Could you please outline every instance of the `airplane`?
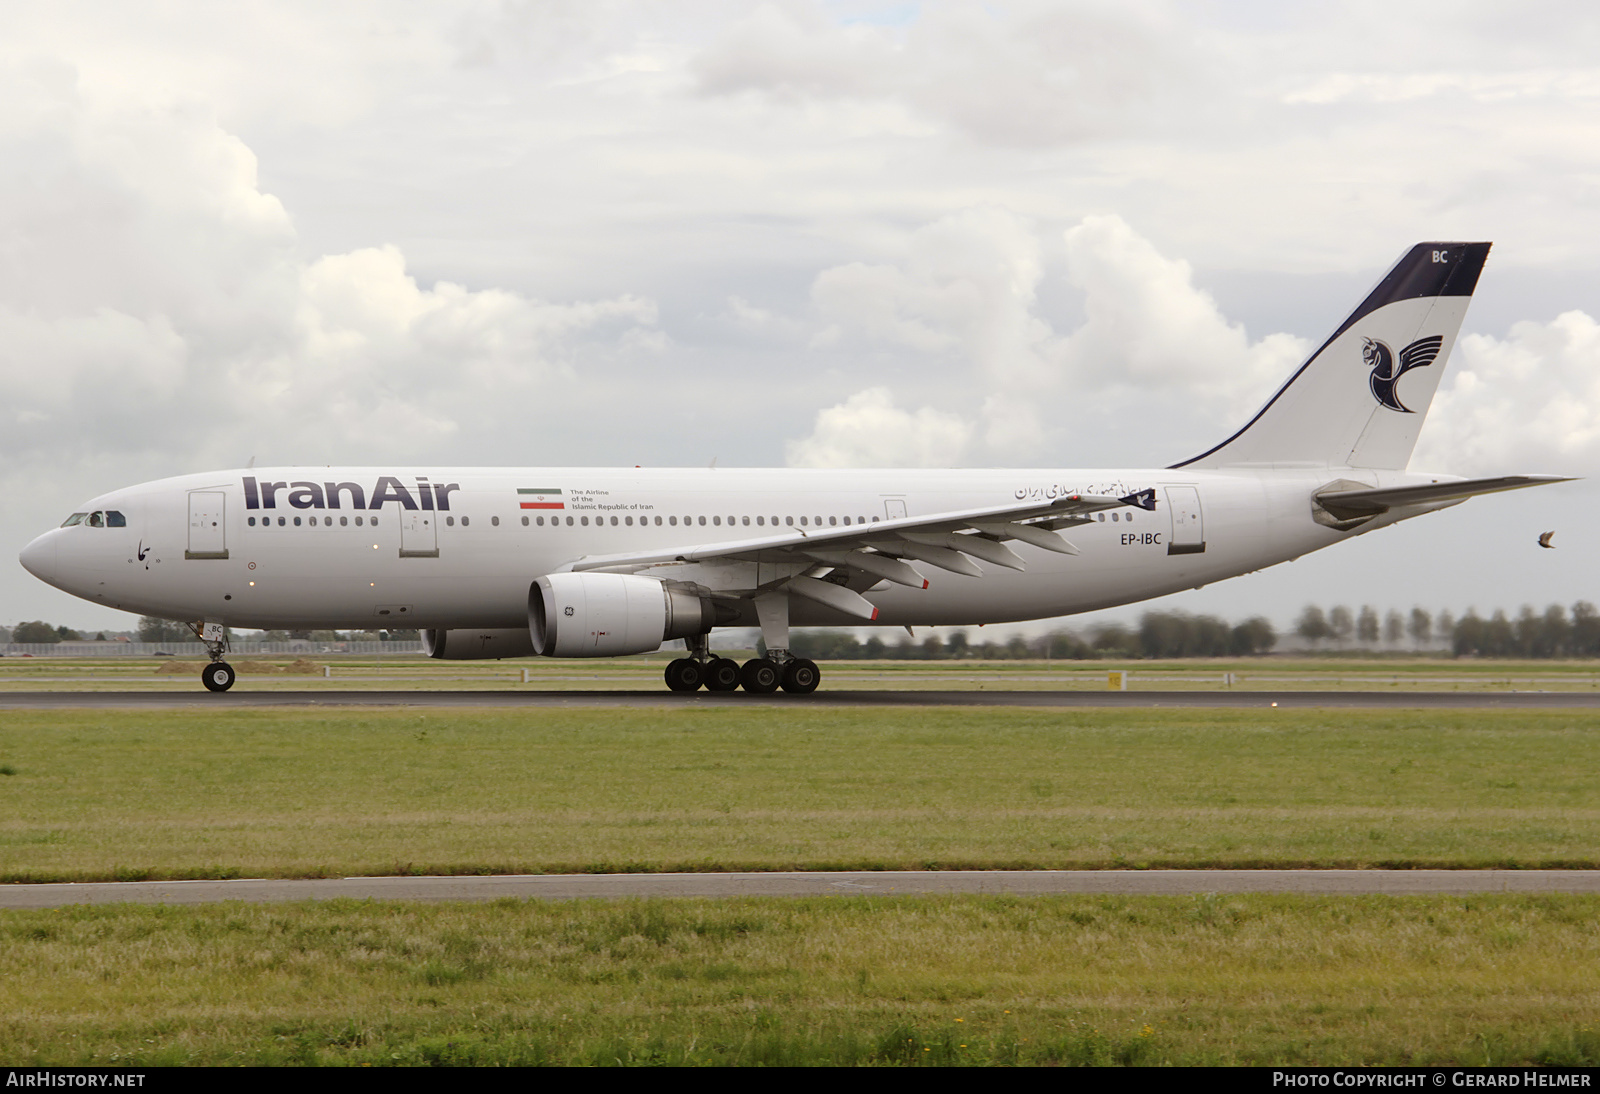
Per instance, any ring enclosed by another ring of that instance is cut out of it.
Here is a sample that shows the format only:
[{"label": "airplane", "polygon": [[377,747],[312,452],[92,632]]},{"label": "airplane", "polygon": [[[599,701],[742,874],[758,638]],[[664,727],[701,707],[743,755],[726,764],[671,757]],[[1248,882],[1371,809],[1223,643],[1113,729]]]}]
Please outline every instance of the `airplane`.
[{"label": "airplane", "polygon": [[[26,546],[19,560],[35,577],[99,605],[187,622],[210,653],[202,683],[218,693],[234,685],[224,628],[418,628],[426,654],[438,659],[607,657],[648,653],[681,639],[687,652],[664,668],[671,691],[810,692],[820,683],[819,666],[790,652],[790,626],[928,626],[984,624],[1049,618],[1137,602],[1262,569],[1482,494],[1571,480],[1527,475],[1472,479],[1406,470],[1422,424],[1491,244],[1430,241],[1413,246],[1244,427],[1200,455],[1157,469],[901,470],[332,467],[251,468],[180,476],[102,494]],[[760,627],[766,653],[741,665],[709,648],[714,628]]]}]

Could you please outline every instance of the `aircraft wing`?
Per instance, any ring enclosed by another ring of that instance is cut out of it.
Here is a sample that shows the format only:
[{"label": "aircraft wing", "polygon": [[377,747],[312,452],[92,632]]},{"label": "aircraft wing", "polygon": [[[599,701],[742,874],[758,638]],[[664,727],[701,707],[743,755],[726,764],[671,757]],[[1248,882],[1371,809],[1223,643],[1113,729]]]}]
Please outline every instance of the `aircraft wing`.
[{"label": "aircraft wing", "polygon": [[[1075,494],[1044,502],[1030,502],[881,520],[866,524],[812,529],[784,528],[765,536],[628,553],[580,557],[562,568],[571,571],[635,572],[653,566],[677,563],[747,562],[787,564],[791,572],[770,584],[870,620],[876,610],[857,593],[884,579],[923,590],[929,583],[911,562],[969,576],[983,576],[974,559],[1017,570],[1025,569],[1022,559],[1006,545],[1007,541],[1023,542],[1062,554],[1078,554],[1077,548],[1059,534],[1058,529],[1089,522],[1097,511],[1129,506],[1152,510],[1156,507],[1153,489],[1124,496]],[[817,580],[813,574],[841,570],[852,577],[847,586]]]},{"label": "aircraft wing", "polygon": [[1493,478],[1445,481],[1419,485],[1385,488],[1327,490],[1315,495],[1316,502],[1340,520],[1378,515],[1396,507],[1445,501],[1460,501],[1473,496],[1574,480],[1570,477],[1552,476],[1505,476]]}]

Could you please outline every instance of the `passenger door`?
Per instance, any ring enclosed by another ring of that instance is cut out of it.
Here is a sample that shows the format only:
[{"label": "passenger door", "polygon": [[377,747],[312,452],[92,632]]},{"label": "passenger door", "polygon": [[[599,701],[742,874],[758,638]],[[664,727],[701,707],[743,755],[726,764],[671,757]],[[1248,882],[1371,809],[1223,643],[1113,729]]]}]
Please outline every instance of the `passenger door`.
[{"label": "passenger door", "polygon": [[185,553],[185,559],[228,559],[225,529],[225,493],[221,491],[191,491],[188,495],[188,544]]},{"label": "passenger door", "polygon": [[1165,491],[1171,522],[1168,550],[1169,555],[1204,553],[1206,549],[1203,525],[1203,516],[1197,488],[1192,486],[1167,486]]}]

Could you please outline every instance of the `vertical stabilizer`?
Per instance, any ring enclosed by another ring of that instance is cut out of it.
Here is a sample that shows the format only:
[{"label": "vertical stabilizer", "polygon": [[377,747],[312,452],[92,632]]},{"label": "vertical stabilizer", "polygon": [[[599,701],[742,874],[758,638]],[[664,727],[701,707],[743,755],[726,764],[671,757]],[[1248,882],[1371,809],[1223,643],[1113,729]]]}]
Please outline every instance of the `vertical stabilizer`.
[{"label": "vertical stabilizer", "polygon": [[1413,246],[1343,323],[1240,431],[1213,449],[1174,467],[1215,468],[1226,466],[1342,466],[1402,470],[1408,462],[1491,245],[1487,243],[1431,242]]}]

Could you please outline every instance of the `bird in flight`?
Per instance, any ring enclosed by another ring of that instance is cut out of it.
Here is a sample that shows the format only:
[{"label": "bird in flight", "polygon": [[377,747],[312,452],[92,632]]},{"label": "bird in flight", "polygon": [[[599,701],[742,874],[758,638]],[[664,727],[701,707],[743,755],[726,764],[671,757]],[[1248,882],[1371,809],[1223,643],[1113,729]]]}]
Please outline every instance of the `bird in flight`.
[{"label": "bird in flight", "polygon": [[1556,532],[1553,530],[1542,533],[1538,538],[1539,546],[1549,549],[1554,549],[1551,539]]}]

